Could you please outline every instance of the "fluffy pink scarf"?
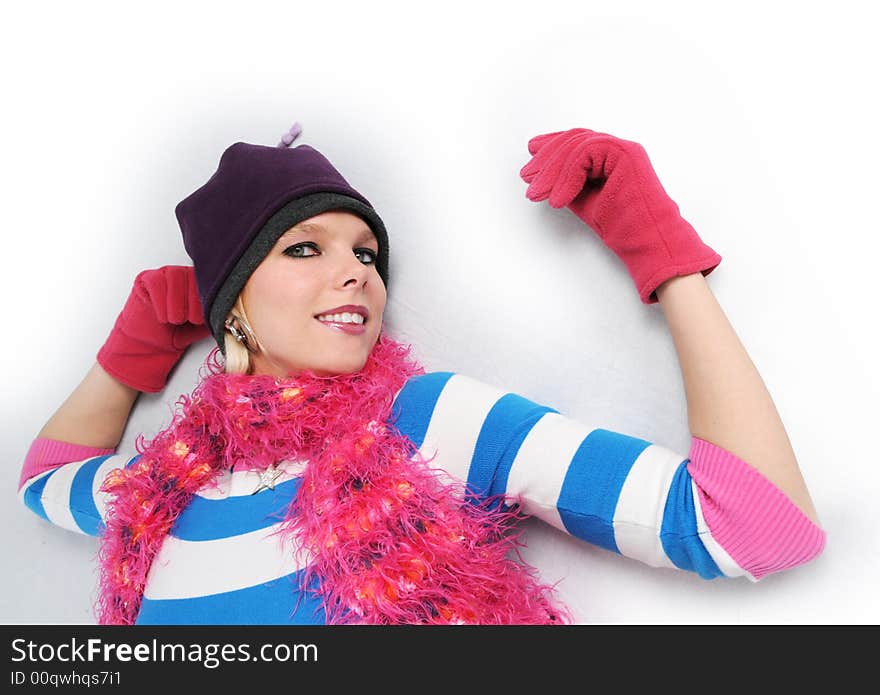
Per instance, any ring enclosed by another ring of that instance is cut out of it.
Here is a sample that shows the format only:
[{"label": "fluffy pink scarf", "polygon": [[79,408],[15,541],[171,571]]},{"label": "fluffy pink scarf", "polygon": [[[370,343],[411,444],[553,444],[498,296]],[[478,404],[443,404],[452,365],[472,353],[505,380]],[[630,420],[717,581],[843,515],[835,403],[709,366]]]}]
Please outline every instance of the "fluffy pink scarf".
[{"label": "fluffy pink scarf", "polygon": [[408,624],[537,624],[571,622],[569,613],[517,553],[521,544],[511,528],[519,513],[501,506],[499,498],[480,501],[461,484],[444,483],[412,443],[390,423],[392,399],[409,378],[425,370],[407,357],[411,350],[382,334],[362,371],[323,378],[308,370],[293,378],[225,374],[214,349],[206,362],[208,370],[190,396],[181,395],[173,422],[145,446],[142,434],[135,445],[142,456],[133,467],[111,471],[101,489],[112,494],[100,550],[101,578],[96,610],[100,624],[132,624],[136,621],[150,565],[170,529],[195,492],[236,464],[259,470],[286,459],[307,460],[302,482],[282,524],[282,542],[302,555],[304,591],[318,591],[329,623]]}]

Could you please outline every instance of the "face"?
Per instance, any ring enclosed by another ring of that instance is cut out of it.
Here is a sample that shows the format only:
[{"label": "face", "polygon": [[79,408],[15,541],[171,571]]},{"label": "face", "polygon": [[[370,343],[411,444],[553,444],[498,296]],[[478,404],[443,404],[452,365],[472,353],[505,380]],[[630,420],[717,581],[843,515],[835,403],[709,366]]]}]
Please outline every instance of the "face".
[{"label": "face", "polygon": [[[341,210],[333,210],[315,216],[296,225],[282,235],[271,251],[249,278],[242,293],[242,298],[250,325],[262,348],[250,355],[254,374],[268,374],[280,377],[297,375],[302,369],[311,369],[321,376],[354,373],[364,366],[380,334],[386,299],[386,289],[375,264],[378,257],[378,243],[368,224],[356,214]],[[350,331],[319,321],[316,317],[343,305],[357,305],[369,312],[366,322],[360,326],[349,324]]]}]

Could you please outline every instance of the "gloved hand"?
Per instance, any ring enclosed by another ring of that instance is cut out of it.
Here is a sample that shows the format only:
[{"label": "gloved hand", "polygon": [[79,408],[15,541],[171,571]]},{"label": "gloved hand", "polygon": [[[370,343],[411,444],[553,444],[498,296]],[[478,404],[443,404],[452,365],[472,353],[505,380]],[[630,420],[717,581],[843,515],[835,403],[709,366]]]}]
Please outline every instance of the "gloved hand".
[{"label": "gloved hand", "polygon": [[555,209],[565,206],[594,230],[602,240],[625,264],[635,284],[641,300],[647,304],[657,303],[656,288],[669,278],[701,272],[706,276],[721,262],[721,256],[703,242],[694,229],[680,214],[678,206],[664,190],[643,147],[637,143],[583,128],[538,135],[529,141],[528,148],[533,157],[520,171],[520,175],[529,186],[525,195],[532,201],[547,200]]},{"label": "gloved hand", "polygon": [[97,361],[112,376],[121,382],[140,391],[157,392],[164,388],[169,374],[189,345],[212,334],[204,322],[203,312],[192,266],[168,266],[145,270],[136,276],[131,292],[106,341],[97,354]]}]

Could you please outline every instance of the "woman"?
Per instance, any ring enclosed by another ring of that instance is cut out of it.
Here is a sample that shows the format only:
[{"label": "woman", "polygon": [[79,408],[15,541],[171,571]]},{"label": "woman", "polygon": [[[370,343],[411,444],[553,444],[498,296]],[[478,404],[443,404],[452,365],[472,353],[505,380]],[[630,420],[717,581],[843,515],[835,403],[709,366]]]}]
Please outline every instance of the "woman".
[{"label": "woman", "polygon": [[[297,123],[275,148],[237,142],[227,149],[210,181],[177,205],[176,213],[194,268],[175,266],[143,271],[88,376],[40,432],[24,461],[19,496],[33,512],[72,530],[101,536],[98,620],[109,623],[559,623],[571,619],[551,588],[511,552],[518,545],[510,523],[531,514],[578,538],[655,566],[694,571],[704,578],[743,576],[753,581],[815,558],[826,540],[772,399],[704,280],[722,258],[704,244],[663,189],[639,144],[581,128],[541,135],[528,142],[532,158],[521,171],[529,199],[567,207],[594,230],[625,264],[644,304],[660,303],[671,329],[684,378],[693,443],[688,457],[628,435],[587,427],[532,401],[456,373],[426,372],[381,330],[388,282],[388,236],[376,211],[318,151],[304,145],[288,149],[301,130]],[[207,372],[169,426],[135,454],[115,451],[138,392],[159,392],[187,346],[210,334],[218,344],[206,363]]]}]

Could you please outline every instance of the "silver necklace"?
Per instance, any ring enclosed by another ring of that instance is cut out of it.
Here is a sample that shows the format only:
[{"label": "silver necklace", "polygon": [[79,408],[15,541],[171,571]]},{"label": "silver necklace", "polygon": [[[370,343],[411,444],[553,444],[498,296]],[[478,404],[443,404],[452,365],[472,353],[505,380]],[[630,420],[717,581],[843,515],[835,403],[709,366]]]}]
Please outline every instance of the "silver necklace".
[{"label": "silver necklace", "polygon": [[282,475],[283,471],[277,468],[275,464],[271,464],[269,467],[260,473],[260,478],[259,483],[256,488],[251,494],[256,494],[265,489],[274,490],[275,481]]}]

